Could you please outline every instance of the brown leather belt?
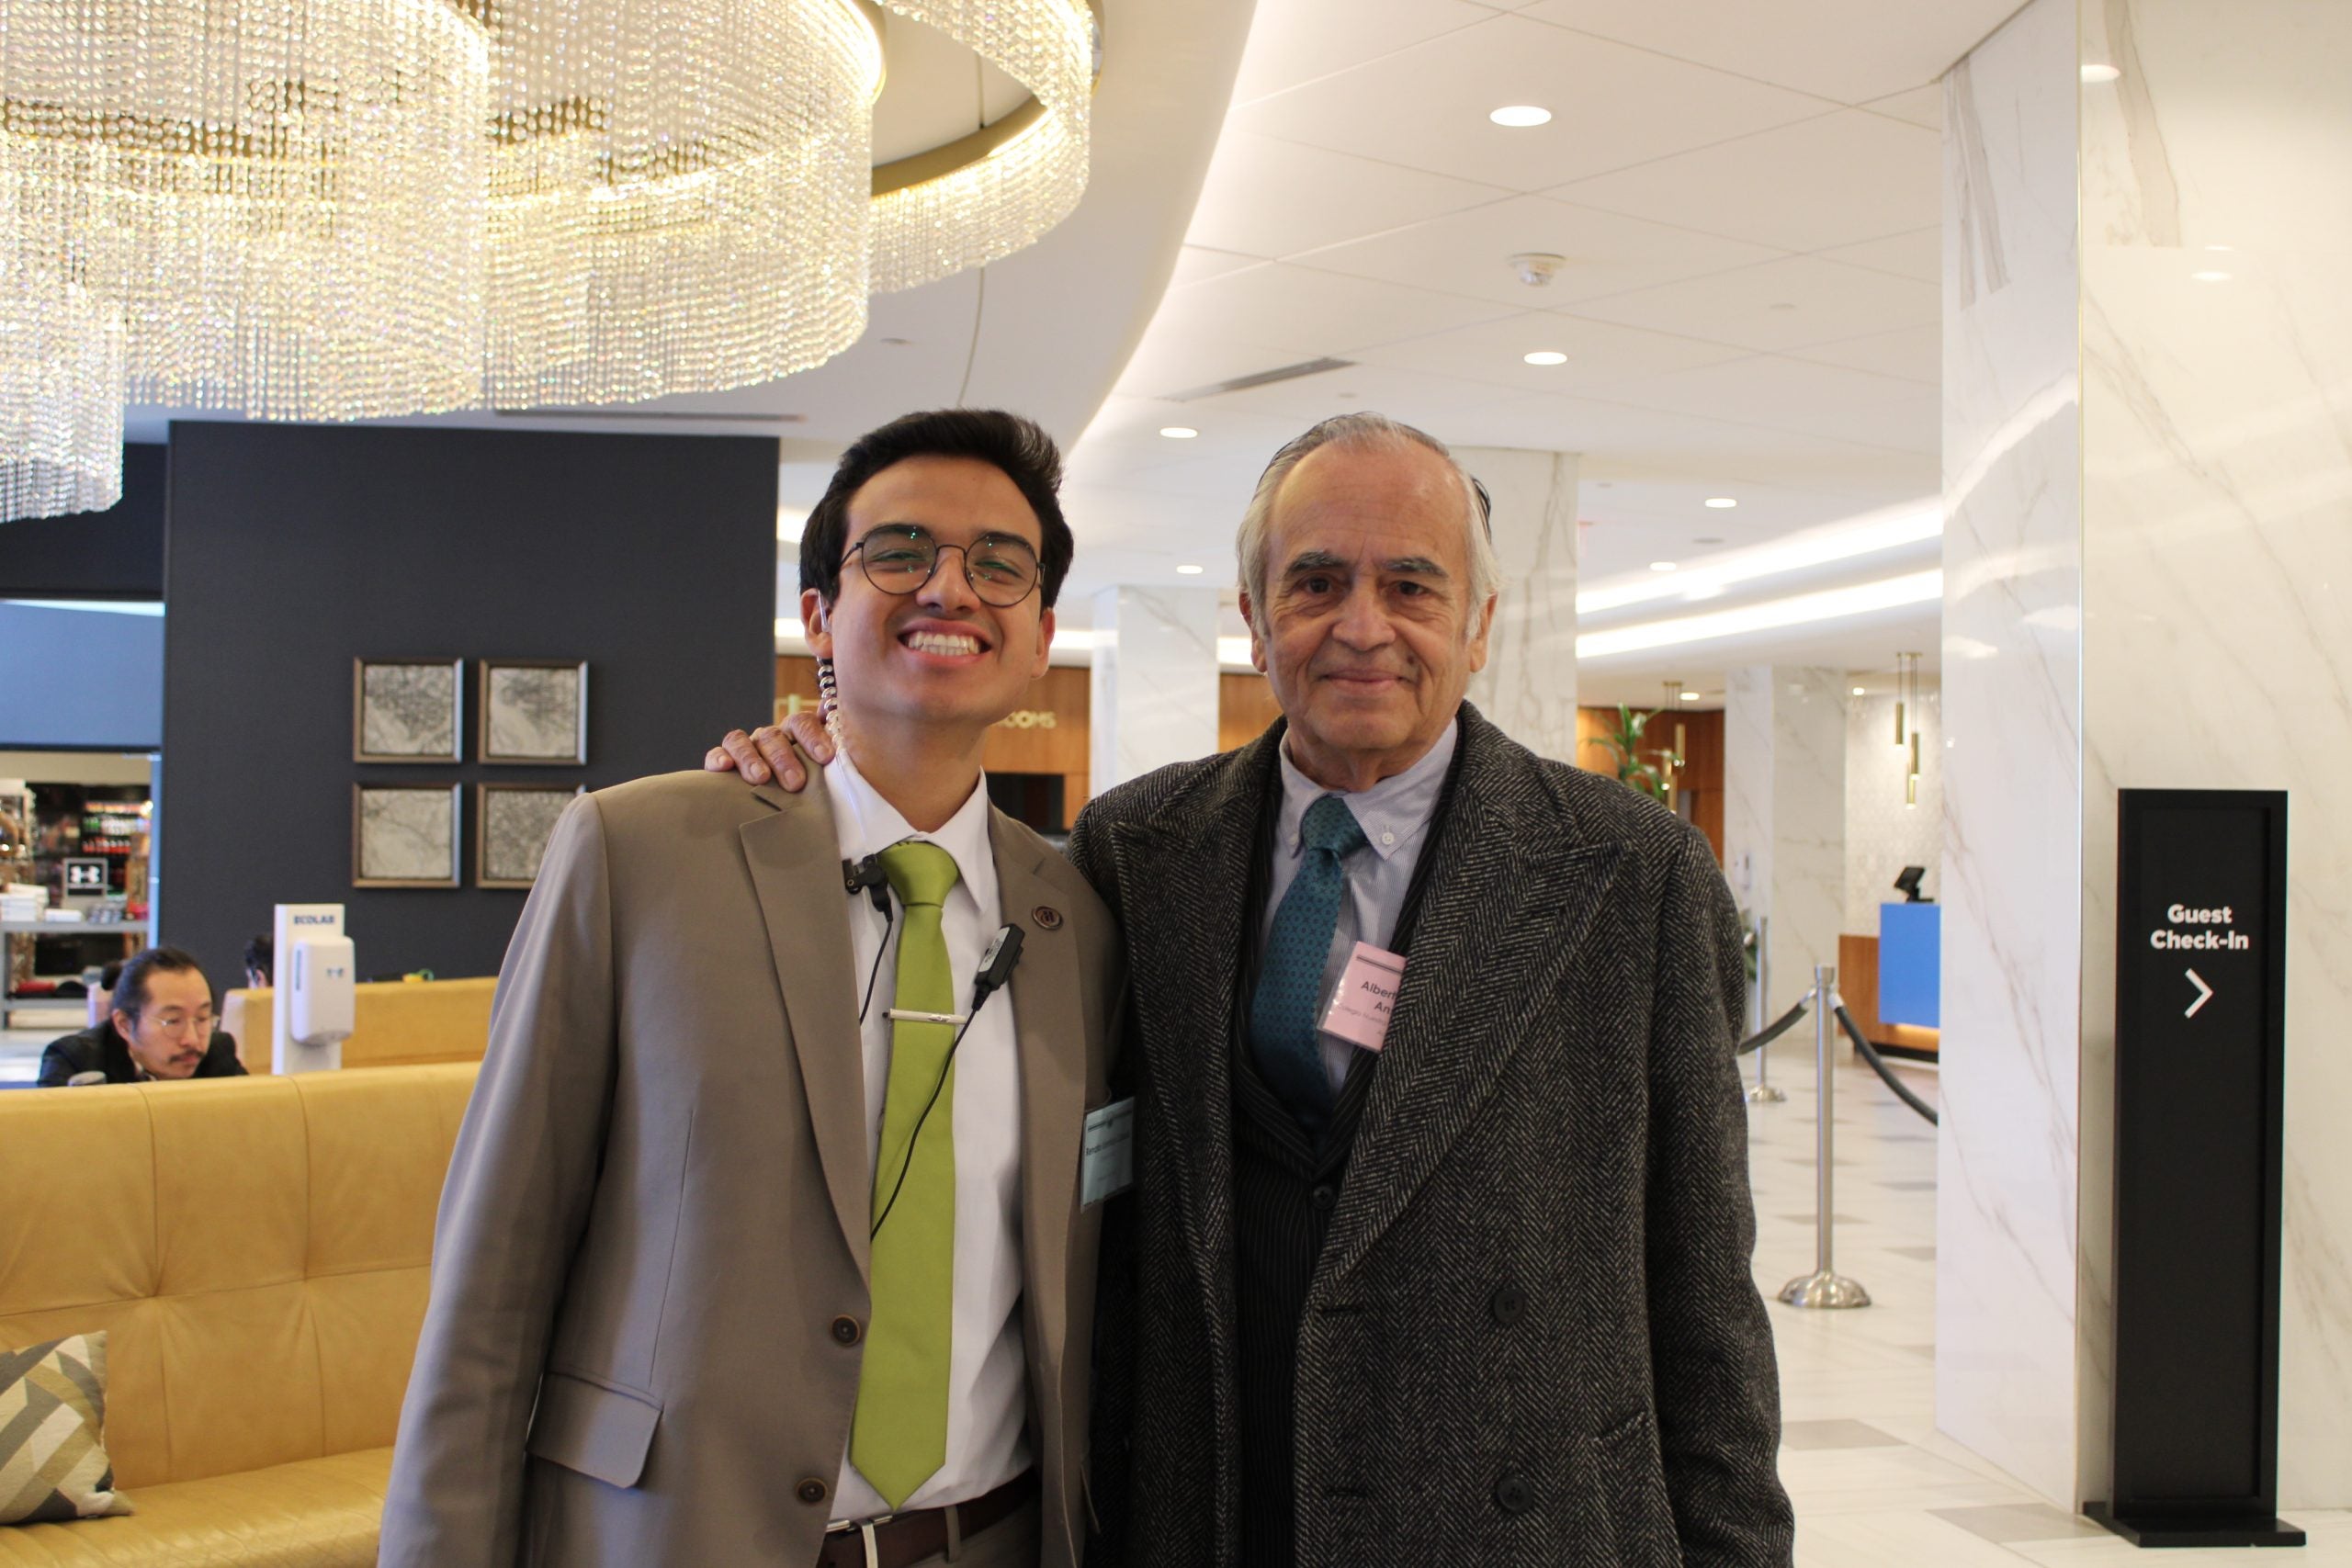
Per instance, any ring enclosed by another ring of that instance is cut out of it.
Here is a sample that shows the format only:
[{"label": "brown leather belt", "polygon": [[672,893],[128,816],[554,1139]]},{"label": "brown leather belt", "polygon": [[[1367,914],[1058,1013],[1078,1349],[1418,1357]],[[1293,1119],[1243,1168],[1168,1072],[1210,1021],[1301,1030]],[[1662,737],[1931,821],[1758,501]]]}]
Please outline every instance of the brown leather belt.
[{"label": "brown leather belt", "polygon": [[945,1552],[949,1542],[948,1516],[952,1509],[956,1517],[958,1540],[966,1541],[1014,1514],[1038,1495],[1037,1473],[1034,1469],[978,1498],[965,1503],[886,1517],[879,1521],[831,1527],[825,1536],[817,1568],[903,1568]]}]

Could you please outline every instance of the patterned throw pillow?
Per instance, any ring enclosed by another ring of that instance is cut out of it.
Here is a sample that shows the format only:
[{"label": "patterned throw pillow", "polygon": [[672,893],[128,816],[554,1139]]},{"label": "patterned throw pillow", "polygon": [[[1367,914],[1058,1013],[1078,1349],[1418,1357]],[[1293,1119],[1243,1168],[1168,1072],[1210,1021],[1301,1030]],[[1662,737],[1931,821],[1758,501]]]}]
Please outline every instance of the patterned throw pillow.
[{"label": "patterned throw pillow", "polygon": [[76,1336],[17,1350],[0,1349],[0,1525],[62,1521],[132,1512],[129,1500],[114,1491],[111,1465],[103,1444],[106,1371],[106,1335],[102,1332]]}]

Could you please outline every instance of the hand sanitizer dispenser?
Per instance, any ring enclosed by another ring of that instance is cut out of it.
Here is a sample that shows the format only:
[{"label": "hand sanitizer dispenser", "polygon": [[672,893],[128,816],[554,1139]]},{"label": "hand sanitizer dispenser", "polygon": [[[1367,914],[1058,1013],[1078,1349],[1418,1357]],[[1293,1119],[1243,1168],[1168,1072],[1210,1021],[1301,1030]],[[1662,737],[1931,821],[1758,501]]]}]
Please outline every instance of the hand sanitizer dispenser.
[{"label": "hand sanitizer dispenser", "polygon": [[339,905],[277,905],[274,923],[273,1021],[272,1070],[280,1075],[340,1068],[342,1041],[353,1032],[356,1009],[354,948],[344,930],[344,908]]},{"label": "hand sanitizer dispenser", "polygon": [[352,1033],[355,1006],[354,944],[345,936],[314,936],[299,941],[293,948],[289,1003],[289,1033],[297,1044],[308,1047],[335,1046]]}]

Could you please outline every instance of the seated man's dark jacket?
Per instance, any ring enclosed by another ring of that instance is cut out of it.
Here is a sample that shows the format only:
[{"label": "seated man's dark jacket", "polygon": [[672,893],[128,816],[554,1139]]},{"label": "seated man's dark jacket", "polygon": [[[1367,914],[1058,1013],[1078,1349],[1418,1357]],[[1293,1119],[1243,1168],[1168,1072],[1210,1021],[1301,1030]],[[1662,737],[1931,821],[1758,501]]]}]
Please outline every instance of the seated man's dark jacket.
[{"label": "seated man's dark jacket", "polygon": [[1251,932],[1252,859],[1283,726],[1235,753],[1165,768],[1098,795],[1080,817],[1069,853],[1119,917],[1131,985],[1122,1052],[1137,1101],[1136,1184],[1105,1210],[1096,1351],[1091,1568],[1361,1568],[1364,1563],[1473,1563],[1488,1568],[1783,1568],[1792,1560],[1793,1514],[1775,1471],[1780,1423],[1772,1334],[1749,1269],[1754,1236],[1744,1103],[1733,1054],[1746,988],[1736,911],[1704,838],[1619,782],[1534,756],[1463,705],[1458,759],[1386,1040],[1364,1094],[1351,1151],[1311,1265],[1292,1359],[1291,1551],[1243,1549],[1256,1468],[1242,1452],[1247,1362],[1238,1291],[1236,1047]]},{"label": "seated man's dark jacket", "polygon": [[[110,1021],[56,1040],[44,1049],[37,1087],[66,1087],[74,1076],[91,1071],[104,1071],[108,1084],[141,1082],[140,1072],[124,1041]],[[246,1070],[238,1056],[234,1040],[228,1032],[215,1030],[194,1077],[245,1077]]]}]

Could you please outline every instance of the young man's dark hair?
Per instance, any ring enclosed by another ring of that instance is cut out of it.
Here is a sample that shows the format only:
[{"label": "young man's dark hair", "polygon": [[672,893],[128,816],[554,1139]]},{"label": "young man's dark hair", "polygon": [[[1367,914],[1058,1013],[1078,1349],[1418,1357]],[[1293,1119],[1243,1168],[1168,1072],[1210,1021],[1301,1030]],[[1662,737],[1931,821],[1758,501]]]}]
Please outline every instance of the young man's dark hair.
[{"label": "young man's dark hair", "polygon": [[154,947],[141,951],[125,963],[112,990],[111,1007],[136,1019],[147,1003],[149,979],[156,972],[201,974],[200,966],[193,955],[173,947]]},{"label": "young man's dark hair", "polygon": [[1072,559],[1074,543],[1057,495],[1062,474],[1060,453],[1051,437],[1033,421],[1002,411],[956,409],[910,413],[865,434],[845,451],[821,500],[809,514],[800,540],[800,587],[817,591],[829,605],[837,601],[850,499],[875,475],[900,461],[925,457],[974,459],[1000,468],[1021,492],[1039,522],[1041,534],[1040,567],[1043,608],[1052,608]]}]

